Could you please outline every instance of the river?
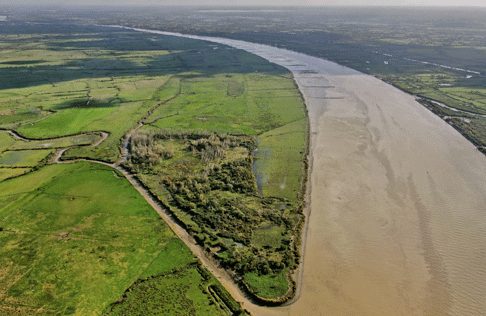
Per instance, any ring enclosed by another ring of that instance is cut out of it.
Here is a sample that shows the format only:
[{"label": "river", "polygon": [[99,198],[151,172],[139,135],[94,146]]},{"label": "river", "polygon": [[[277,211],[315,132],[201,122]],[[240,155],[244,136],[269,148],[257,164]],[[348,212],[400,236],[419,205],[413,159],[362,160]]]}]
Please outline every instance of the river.
[{"label": "river", "polygon": [[[244,307],[257,315],[483,315],[486,308],[486,157],[449,125],[415,101],[413,97],[375,78],[325,60],[273,47],[234,40],[183,35],[191,38],[207,40],[246,50],[287,68],[292,71],[305,99],[309,114],[311,133],[310,211],[299,297],[291,305],[274,308],[263,308],[245,302]],[[178,34],[137,29],[140,31],[181,36]]]}]

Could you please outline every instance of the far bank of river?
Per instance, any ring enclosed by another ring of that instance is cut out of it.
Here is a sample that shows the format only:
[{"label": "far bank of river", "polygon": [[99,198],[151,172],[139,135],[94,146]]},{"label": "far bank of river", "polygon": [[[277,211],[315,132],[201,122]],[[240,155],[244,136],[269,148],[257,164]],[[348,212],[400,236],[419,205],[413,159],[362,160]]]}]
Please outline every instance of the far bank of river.
[{"label": "far bank of river", "polygon": [[415,101],[413,97],[375,78],[325,60],[273,47],[234,40],[185,35],[149,30],[135,29],[139,31],[207,40],[246,50],[291,70],[304,96],[309,112],[311,135],[311,175],[310,212],[299,296],[291,305],[275,308],[265,308],[253,305],[233,289],[235,297],[244,302],[244,307],[257,315],[481,315],[486,309],[486,224],[486,157],[449,125]]}]

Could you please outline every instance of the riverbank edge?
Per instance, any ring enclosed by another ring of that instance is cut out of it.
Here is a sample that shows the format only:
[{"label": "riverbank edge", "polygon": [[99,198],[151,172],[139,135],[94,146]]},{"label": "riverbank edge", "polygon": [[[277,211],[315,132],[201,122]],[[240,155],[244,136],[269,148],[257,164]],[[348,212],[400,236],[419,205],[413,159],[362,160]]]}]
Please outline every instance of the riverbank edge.
[{"label": "riverbank edge", "polygon": [[[386,80],[381,77],[377,75],[372,76],[376,78],[385,83],[390,85],[399,90],[415,98],[416,101],[425,108],[441,119],[453,128],[459,133],[467,140],[476,147],[476,149],[486,156],[486,146],[480,143],[469,135],[465,131],[455,124],[451,117],[443,113],[441,110],[442,107],[436,103],[441,103],[450,108],[456,109],[440,101],[424,96],[420,94],[416,94],[401,88],[397,85],[390,81]],[[458,111],[466,115],[477,116],[481,116],[485,114],[478,114],[480,113],[470,112],[465,110],[457,109]],[[457,118],[461,118],[461,116],[457,116]]]}]

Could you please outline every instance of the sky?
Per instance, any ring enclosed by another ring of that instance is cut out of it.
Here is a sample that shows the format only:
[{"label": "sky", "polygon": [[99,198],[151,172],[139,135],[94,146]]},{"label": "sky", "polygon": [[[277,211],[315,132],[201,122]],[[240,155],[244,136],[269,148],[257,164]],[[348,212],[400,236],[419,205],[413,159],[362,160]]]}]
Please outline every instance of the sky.
[{"label": "sky", "polygon": [[213,5],[220,6],[243,5],[337,5],[356,5],[365,6],[374,5],[397,6],[477,6],[486,7],[486,1],[482,0],[0,0],[0,5],[68,5],[72,4],[81,5],[112,5],[116,6],[129,5]]}]

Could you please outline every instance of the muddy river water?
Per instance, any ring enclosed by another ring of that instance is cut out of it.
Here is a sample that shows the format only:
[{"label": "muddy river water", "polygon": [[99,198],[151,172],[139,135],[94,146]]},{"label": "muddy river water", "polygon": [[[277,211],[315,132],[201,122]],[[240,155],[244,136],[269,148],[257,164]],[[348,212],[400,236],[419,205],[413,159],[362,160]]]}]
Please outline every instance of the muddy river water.
[{"label": "muddy river water", "polygon": [[310,210],[299,297],[291,305],[275,308],[262,308],[245,302],[244,307],[257,315],[486,315],[486,157],[450,126],[416,102],[413,97],[375,78],[325,60],[273,47],[226,39],[189,36],[193,38],[209,40],[249,51],[291,70],[305,98],[309,114],[311,130],[311,177]]}]

